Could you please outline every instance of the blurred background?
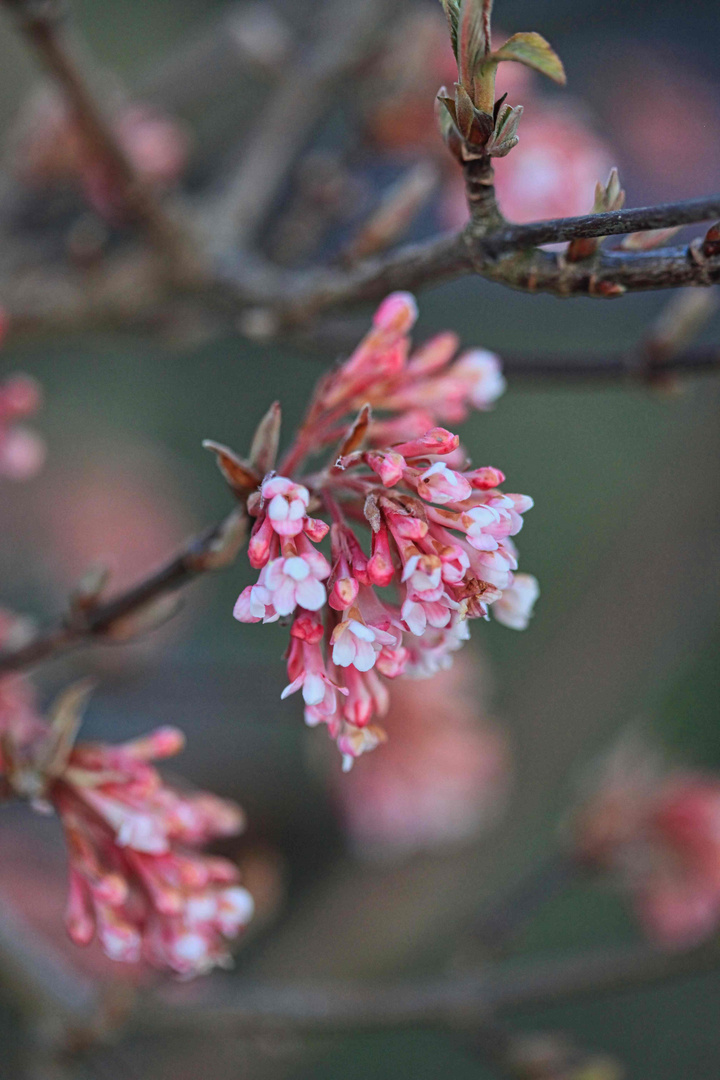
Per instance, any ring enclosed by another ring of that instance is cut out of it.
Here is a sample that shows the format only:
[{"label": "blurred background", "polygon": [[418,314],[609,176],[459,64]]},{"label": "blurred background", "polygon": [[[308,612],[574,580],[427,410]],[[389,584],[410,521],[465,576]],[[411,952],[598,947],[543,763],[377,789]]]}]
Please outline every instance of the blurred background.
[{"label": "blurred background", "polygon": [[[85,651],[37,672],[43,702],[74,676],[91,672],[99,681],[83,731],[115,742],[166,722],[185,729],[189,746],[174,768],[198,783],[238,799],[248,812],[250,831],[228,851],[239,859],[260,908],[259,924],[238,952],[237,972],[289,977],[414,975],[473,962],[461,930],[483,906],[543,859],[589,763],[629,726],[638,725],[682,763],[720,767],[717,511],[720,383],[708,376],[661,389],[515,381],[491,413],[472,416],[460,434],[476,460],[503,468],[510,490],[530,493],[537,502],[519,539],[521,568],[539,577],[542,596],[526,633],[477,622],[464,659],[440,687],[418,701],[418,685],[399,691],[388,722],[391,744],[360,760],[347,779],[324,732],[305,730],[296,698],[282,704],[284,634],[275,627],[246,627],[232,620],[234,598],[255,577],[245,561],[192,587],[176,620],[140,643]],[[62,612],[67,594],[90,563],[108,560],[118,587],[142,576],[196,529],[226,513],[229,496],[201,440],[209,437],[243,452],[270,401],[282,400],[286,442],[333,351],[207,334],[194,323],[159,336],[67,334],[9,343],[0,354],[0,373],[29,372],[44,386],[44,408],[33,424],[47,442],[48,462],[35,480],[1,488],[0,604],[41,621]],[[590,210],[595,182],[617,164],[630,206],[712,193],[720,180],[720,70],[717,64],[718,6],[713,2],[589,6],[562,0],[507,0],[496,5],[495,21],[504,33],[536,28],[552,42],[568,69],[567,91],[512,71],[511,102],[528,104],[517,149],[498,167],[500,202],[510,218],[529,220]],[[228,163],[261,113],[283,58],[307,41],[314,3],[284,0],[252,5],[190,0],[75,0],[72,7],[80,34],[111,85],[164,123],[164,181],[194,196]],[[462,194],[432,122],[432,96],[448,71],[439,5],[412,0],[357,85],[346,88],[306,148],[261,239],[266,251],[289,266],[338,255],[386,186],[418,159],[434,162],[438,184],[409,230],[418,239],[462,218]],[[120,1043],[112,1075],[344,1077],[423,1079],[448,1070],[459,1080],[496,1075],[451,1037],[418,1030],[265,1046],[233,1039],[214,1047],[211,1067],[198,1041],[137,1038]],[[627,1076],[669,1080],[718,1076],[720,972],[657,988],[511,1016],[516,1030],[564,1030],[581,1045],[622,1062]],[[421,294],[417,340],[450,326],[469,344],[517,355],[613,352],[633,347],[667,302],[665,294],[629,296],[613,304],[520,295],[468,278]],[[53,162],[36,68],[6,18],[0,22],[0,113],[9,183],[25,185],[17,209],[19,229],[47,228],[62,248],[69,235],[116,243],[103,193],[83,191],[70,167]],[[18,909],[49,948],[104,980],[109,970],[92,949],[77,958],[63,942],[64,865],[56,821],[32,819],[22,807],[5,810],[0,825],[3,903]],[[516,954],[539,955],[637,939],[638,931],[621,896],[608,887],[586,884],[547,904],[513,947]],[[217,52],[215,77],[171,78],[175,51],[193,49],[230,9],[255,30],[254,60],[225,68]],[[20,1077],[31,1030],[19,1023],[11,992],[2,1013],[0,1077]],[[382,79],[415,101],[420,142],[381,103]],[[717,342],[720,319],[714,317],[702,339]],[[354,316],[358,338],[368,319]]]}]

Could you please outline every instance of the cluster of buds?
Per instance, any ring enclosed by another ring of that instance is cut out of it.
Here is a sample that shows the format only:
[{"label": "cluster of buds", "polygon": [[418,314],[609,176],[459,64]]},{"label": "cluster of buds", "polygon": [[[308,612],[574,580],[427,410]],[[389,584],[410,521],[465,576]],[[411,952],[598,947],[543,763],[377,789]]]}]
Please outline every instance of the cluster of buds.
[{"label": "cluster of buds", "polygon": [[0,386],[0,475],[15,480],[26,480],[36,474],[43,464],[45,453],[44,442],[35,434],[20,422],[35,413],[41,405],[41,391],[36,381],[29,376],[17,374],[7,378]]},{"label": "cluster of buds", "polygon": [[233,804],[206,793],[186,793],[167,787],[150,761],[176,754],[183,747],[183,733],[167,726],[121,746],[75,742],[86,687],[73,687],[59,699],[50,724],[37,713],[27,683],[9,678],[0,683],[0,790],[4,795],[25,798],[40,812],[58,812],[69,851],[70,873],[66,926],[74,943],[86,945],[96,936],[109,958],[125,962],[143,961],[187,978],[230,963],[227,943],[250,921],[254,905],[250,894],[238,883],[237,867],[225,858],[201,855],[196,848],[215,838],[236,834],[243,826],[243,813]]},{"label": "cluster of buds", "polygon": [[630,895],[640,924],[650,938],[666,948],[682,948],[699,943],[720,927],[720,783],[715,777],[674,769],[662,769],[646,755],[629,757],[626,748],[614,755],[596,791],[576,816],[574,826],[576,854],[584,866],[613,873]]},{"label": "cluster of buds", "polygon": [[[528,575],[515,577],[518,556],[512,539],[533,502],[527,496],[502,492],[503,472],[493,467],[471,468],[456,434],[436,425],[438,420],[460,421],[472,406],[488,408],[505,386],[496,356],[477,349],[455,359],[458,343],[454,333],[441,333],[411,354],[409,333],[418,312],[412,296],[397,292],[380,304],[371,330],[347,361],[324,378],[317,387],[305,420],[277,472],[273,471],[279,421],[277,405],[268,413],[247,463],[216,443],[211,443],[223,471],[255,520],[248,545],[249,562],[261,573],[239,596],[233,613],[240,622],[290,621],[289,683],[282,697],[301,691],[308,725],[326,724],[341,751],[346,771],[356,757],[384,742],[385,732],[373,721],[387,711],[388,693],[382,677],[430,675],[448,666],[468,634],[467,621],[495,611],[500,621],[519,628],[528,620],[538,587]],[[297,476],[303,462],[330,444],[338,446],[325,467]],[[369,529],[370,543],[365,548],[356,530],[359,524]],[[317,546],[328,537],[325,553]]]},{"label": "cluster of buds", "polygon": [[565,74],[561,60],[542,36],[534,32],[518,33],[507,39],[499,49],[493,51],[490,30],[491,0],[441,0],[448,19],[453,50],[457,61],[458,75],[452,94],[443,86],[438,94],[441,131],[452,152],[462,160],[470,154],[503,157],[518,143],[517,129],[523,109],[505,104],[505,96],[495,102],[495,84],[498,65],[505,61],[513,61],[537,71],[561,84],[565,83]]}]

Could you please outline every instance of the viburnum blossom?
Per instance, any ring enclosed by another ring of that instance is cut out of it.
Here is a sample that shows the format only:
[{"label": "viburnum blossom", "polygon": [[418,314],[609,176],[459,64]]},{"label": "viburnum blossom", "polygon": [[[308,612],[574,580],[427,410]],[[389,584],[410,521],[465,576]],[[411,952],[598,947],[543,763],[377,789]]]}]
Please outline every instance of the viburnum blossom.
[{"label": "viburnum blossom", "polygon": [[[260,571],[257,581],[243,589],[233,613],[240,622],[269,622],[291,618],[286,696],[301,690],[308,725],[326,724],[341,751],[345,770],[361,754],[383,742],[386,734],[376,722],[387,710],[388,692],[383,680],[403,675],[424,676],[446,668],[467,635],[467,619],[487,617],[490,606],[506,598],[498,620],[516,628],[526,625],[537,590],[535,579],[514,576],[518,556],[512,540],[533,502],[528,496],[503,493],[504,474],[494,466],[472,467],[456,435],[437,422],[463,420],[471,407],[488,408],[504,388],[500,362],[495,355],[476,349],[455,358],[459,344],[454,333],[440,333],[413,352],[408,334],[418,314],[413,296],[395,292],[378,307],[371,329],[347,361],[320,381],[300,430],[275,473],[273,469],[277,430],[271,456],[262,451],[263,476],[254,462],[243,462],[219,444],[208,443],[254,520],[248,547],[249,564]],[[303,473],[305,462],[329,445],[337,447],[324,466]],[[329,560],[318,548],[328,536]],[[370,532],[368,544],[359,526]]]},{"label": "viburnum blossom", "polygon": [[25,697],[8,702],[4,679],[0,685],[0,776],[5,793],[30,799],[37,810],[58,812],[65,834],[70,862],[69,894],[66,918],[67,929],[75,944],[87,944],[96,936],[109,958],[126,962],[144,961],[187,978],[230,963],[227,943],[242,930],[252,916],[253,898],[238,882],[238,869],[227,859],[199,854],[197,847],[215,838],[236,834],[243,826],[243,813],[233,804],[209,794],[181,792],[167,786],[149,761],[174,755],[184,746],[183,733],[172,727],[161,728],[141,738],[116,746],[97,743],[73,743],[78,723],[78,692],[72,688],[59,703],[53,724],[46,724]]},{"label": "viburnum blossom", "polygon": [[38,383],[30,377],[22,374],[16,374],[7,378],[0,386],[0,475],[13,480],[25,480],[31,478],[42,466],[45,456],[45,446],[40,437],[19,422],[32,415],[39,409],[41,402],[41,392]]},{"label": "viburnum blossom", "polygon": [[652,761],[631,761],[618,754],[594,794],[575,817],[575,842],[577,855],[584,864],[613,872],[629,893],[641,925],[649,937],[666,948],[683,948],[699,943],[720,927],[720,782],[714,777],[680,769],[659,770]]}]

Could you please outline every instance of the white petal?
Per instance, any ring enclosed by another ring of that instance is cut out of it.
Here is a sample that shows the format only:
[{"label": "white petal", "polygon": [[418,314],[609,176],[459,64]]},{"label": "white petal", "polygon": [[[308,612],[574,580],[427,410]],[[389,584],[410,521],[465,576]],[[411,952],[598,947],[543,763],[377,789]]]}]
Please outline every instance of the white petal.
[{"label": "white petal", "polygon": [[377,654],[375,650],[369,642],[360,640],[357,644],[353,665],[358,671],[364,672],[369,670],[374,666]]},{"label": "white petal", "polygon": [[271,520],[278,521],[285,520],[288,516],[290,508],[286,498],[280,494],[276,494],[272,499],[269,504],[267,513]]},{"label": "white petal", "polygon": [[293,694],[303,686],[305,681],[305,673],[303,672],[292,682],[285,687],[281,694],[281,701]]},{"label": "white petal", "polygon": [[303,689],[303,697],[305,704],[309,706],[318,704],[323,701],[325,694],[325,685],[322,678],[318,674],[312,673],[307,673],[305,679]]},{"label": "white petal", "polygon": [[293,556],[285,559],[283,568],[284,574],[290,577],[295,581],[300,582],[306,579],[310,573],[310,568],[304,559],[298,556]]},{"label": "white petal", "polygon": [[321,582],[314,578],[307,578],[298,584],[295,591],[298,603],[307,610],[312,611],[316,611],[323,607],[326,601],[326,592],[325,588]]},{"label": "white petal", "polygon": [[351,618],[348,622],[349,628],[354,635],[356,637],[366,642],[372,642],[375,638],[374,632],[367,626]]},{"label": "white petal", "polygon": [[344,667],[350,666],[353,662],[356,652],[355,642],[350,634],[346,632],[338,636],[333,646],[332,659],[337,666]]},{"label": "white petal", "polygon": [[297,604],[296,593],[296,587],[292,579],[287,578],[279,588],[274,591],[272,595],[273,605],[278,615],[283,616],[288,615],[293,612]]}]

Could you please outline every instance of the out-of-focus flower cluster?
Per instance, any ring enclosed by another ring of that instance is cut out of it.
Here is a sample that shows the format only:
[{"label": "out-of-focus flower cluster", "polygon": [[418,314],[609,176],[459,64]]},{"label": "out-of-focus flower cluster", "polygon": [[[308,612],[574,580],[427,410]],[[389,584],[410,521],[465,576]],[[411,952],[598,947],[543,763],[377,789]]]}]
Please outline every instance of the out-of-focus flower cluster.
[{"label": "out-of-focus flower cluster", "polygon": [[[454,653],[468,637],[468,620],[495,612],[500,621],[519,629],[527,624],[538,587],[529,575],[516,575],[517,554],[512,538],[522,527],[522,516],[533,504],[528,496],[502,492],[503,473],[493,466],[471,467],[456,435],[436,423],[463,421],[470,407],[488,408],[505,388],[498,357],[479,349],[456,356],[458,342],[454,333],[441,333],[412,353],[409,333],[418,312],[410,294],[389,295],[377,311],[371,330],[347,361],[319,382],[304,422],[277,472],[269,471],[247,499],[248,511],[255,519],[248,547],[249,562],[260,572],[257,582],[244,589],[235,606],[234,616],[243,623],[291,619],[286,696],[301,690],[308,725],[327,724],[348,769],[355,758],[385,739],[384,730],[372,721],[386,713],[389,695],[382,679],[406,675],[430,675],[449,666]],[[340,441],[326,466],[298,476],[305,459]],[[357,526],[370,529],[370,548],[363,546]],[[329,533],[329,559],[318,546]]]},{"label": "out-of-focus flower cluster", "polygon": [[387,725],[390,740],[371,768],[354,770],[335,785],[335,794],[350,840],[358,853],[372,859],[386,859],[466,841],[496,821],[504,804],[509,782],[509,751],[501,731],[485,718],[483,697],[478,695],[476,658],[466,653],[458,655],[452,669],[438,673],[430,682],[402,678],[391,683]]},{"label": "out-of-focus flower cluster", "polygon": [[[59,701],[51,724],[38,713],[32,687],[23,675],[0,679],[0,796],[28,798],[37,810],[59,814],[67,843],[70,865],[69,894],[66,918],[67,931],[76,944],[88,944],[96,935],[105,953],[113,960],[146,963],[188,977],[230,962],[228,944],[252,918],[253,898],[239,883],[237,868],[228,859],[200,854],[197,849],[213,839],[238,833],[243,825],[243,813],[233,804],[206,793],[186,793],[167,786],[150,761],[174,755],[184,746],[182,732],[165,726],[142,738],[116,746],[75,741],[82,694],[73,688]],[[2,645],[8,646],[17,628],[15,619],[2,613]]]},{"label": "out-of-focus flower cluster", "polygon": [[[36,381],[30,377],[22,374],[16,374],[6,378],[0,385],[0,475],[14,480],[27,480],[37,473],[45,460],[45,446],[41,438],[22,423],[24,419],[32,415],[39,409],[41,402],[41,391]],[[4,335],[0,326],[0,338]]]},{"label": "out-of-focus flower cluster", "polygon": [[[43,93],[32,97],[20,119],[14,141],[13,166],[19,178],[33,189],[42,190],[65,185],[77,185],[93,208],[103,217],[113,222],[122,218],[124,211],[123,196],[117,180],[87,144],[66,106],[58,97]],[[189,151],[189,136],[179,122],[146,104],[117,101],[112,123],[115,136],[139,177],[152,187],[163,190],[178,182],[186,167]]]},{"label": "out-of-focus flower cluster", "polygon": [[681,948],[699,943],[720,926],[720,780],[694,771],[663,768],[648,754],[629,753],[625,746],[610,757],[597,789],[574,818],[574,838],[576,854],[585,865],[614,873],[631,896],[640,924],[649,937],[667,948]]}]

